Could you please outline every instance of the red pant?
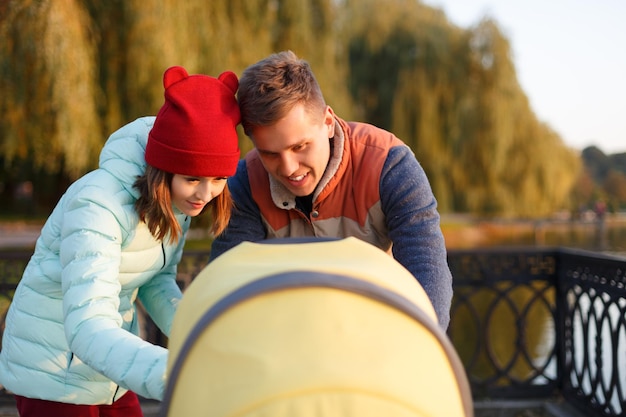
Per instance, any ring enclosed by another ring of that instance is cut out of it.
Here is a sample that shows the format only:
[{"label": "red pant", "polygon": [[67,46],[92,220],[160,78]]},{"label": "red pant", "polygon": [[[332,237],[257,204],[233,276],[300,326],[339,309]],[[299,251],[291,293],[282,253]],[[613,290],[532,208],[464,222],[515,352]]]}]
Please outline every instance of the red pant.
[{"label": "red pant", "polygon": [[124,396],[110,405],[79,405],[28,398],[15,395],[19,417],[143,417],[143,413],[137,395],[129,390]]}]

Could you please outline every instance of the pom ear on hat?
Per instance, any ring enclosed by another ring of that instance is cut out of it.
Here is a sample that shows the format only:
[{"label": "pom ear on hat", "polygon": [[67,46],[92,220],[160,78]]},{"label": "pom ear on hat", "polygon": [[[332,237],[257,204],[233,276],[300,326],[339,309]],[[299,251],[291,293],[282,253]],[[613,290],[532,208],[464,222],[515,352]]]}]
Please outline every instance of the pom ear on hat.
[{"label": "pom ear on hat", "polygon": [[170,68],[164,73],[163,82],[164,88],[166,89],[176,82],[183,80],[189,76],[187,70],[180,66],[175,66]]},{"label": "pom ear on hat", "polygon": [[218,76],[218,80],[219,80],[224,83],[227,87],[231,89],[233,93],[233,96],[236,92],[239,84],[237,76],[232,72],[230,71],[226,71],[224,72]]},{"label": "pom ear on hat", "polygon": [[146,162],[156,168],[175,174],[206,177],[229,176],[234,175],[240,155],[236,127],[240,121],[240,113],[235,95],[238,88],[238,78],[233,72],[227,71],[216,78],[205,75],[190,75],[183,67],[175,66],[165,71],[163,78],[165,101],[158,114],[148,139],[145,156]]}]

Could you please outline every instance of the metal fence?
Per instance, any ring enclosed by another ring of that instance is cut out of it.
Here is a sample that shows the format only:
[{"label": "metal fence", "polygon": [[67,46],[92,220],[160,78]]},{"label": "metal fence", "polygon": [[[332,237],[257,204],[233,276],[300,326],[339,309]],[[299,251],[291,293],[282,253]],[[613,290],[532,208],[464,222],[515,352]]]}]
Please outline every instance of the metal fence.
[{"label": "metal fence", "polygon": [[626,259],[584,251],[564,249],[502,248],[485,250],[450,251],[449,261],[455,280],[451,323],[449,334],[465,365],[475,398],[546,398],[559,396],[590,416],[621,416],[626,414]]},{"label": "metal fence", "polygon": [[[500,248],[476,250],[450,250],[449,262],[454,278],[454,294],[449,335],[465,366],[475,399],[562,398],[590,416],[620,416],[626,413],[626,259],[590,252],[556,248]],[[0,251],[0,312],[3,317],[30,255],[27,251]],[[179,266],[178,284],[184,289],[207,263],[208,253],[204,251],[187,251]],[[144,318],[145,337],[154,343],[166,345],[167,341],[148,318]]]}]

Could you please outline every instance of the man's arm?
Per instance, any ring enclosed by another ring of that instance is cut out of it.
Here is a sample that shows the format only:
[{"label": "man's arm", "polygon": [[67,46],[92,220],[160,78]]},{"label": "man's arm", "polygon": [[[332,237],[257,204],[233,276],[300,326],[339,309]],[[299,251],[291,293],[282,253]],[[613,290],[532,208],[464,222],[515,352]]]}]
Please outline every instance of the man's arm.
[{"label": "man's arm", "polygon": [[438,317],[440,326],[445,330],[449,325],[452,294],[452,277],[447,261],[447,253],[440,225],[440,218],[437,208],[437,203],[425,172],[409,148],[405,146],[400,146],[391,149],[384,166],[380,182],[381,203],[389,233],[389,237],[393,243],[393,257],[412,273],[425,290],[432,302]]},{"label": "man's arm", "polygon": [[238,165],[236,174],[228,179],[228,186],[234,202],[234,206],[230,221],[225,231],[215,239],[212,245],[209,262],[233,247],[244,241],[256,241],[265,239],[266,235],[265,228],[262,221],[259,208],[252,197],[245,160],[241,160]]}]

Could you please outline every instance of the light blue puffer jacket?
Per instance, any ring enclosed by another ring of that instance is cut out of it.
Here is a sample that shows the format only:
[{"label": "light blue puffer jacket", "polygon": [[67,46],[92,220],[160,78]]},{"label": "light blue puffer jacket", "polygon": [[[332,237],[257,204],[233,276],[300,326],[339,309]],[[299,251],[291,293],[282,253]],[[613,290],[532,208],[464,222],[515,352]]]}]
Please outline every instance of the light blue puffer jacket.
[{"label": "light blue puffer jacket", "polygon": [[[140,339],[135,304],[137,297],[161,330],[169,335],[172,319],[181,293],[175,281],[177,265],[181,257],[184,238],[176,245],[163,244],[152,237],[144,223],[140,223],[133,206],[139,194],[133,187],[134,180],[145,171],[144,150],[155,117],[145,117],[128,124],[111,135],[101,152],[99,168],[87,174],[70,186],[44,225],[33,255],[18,286],[7,316],[0,361],[0,383],[11,392],[26,397],[78,404],[109,404],[120,397],[129,389],[146,398],[161,399],[164,391],[167,350]],[[177,216],[186,236],[190,220],[180,212]]]}]

